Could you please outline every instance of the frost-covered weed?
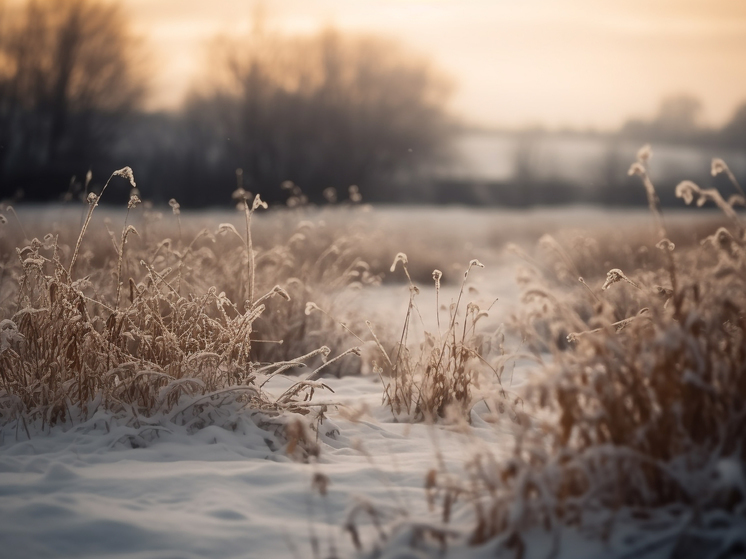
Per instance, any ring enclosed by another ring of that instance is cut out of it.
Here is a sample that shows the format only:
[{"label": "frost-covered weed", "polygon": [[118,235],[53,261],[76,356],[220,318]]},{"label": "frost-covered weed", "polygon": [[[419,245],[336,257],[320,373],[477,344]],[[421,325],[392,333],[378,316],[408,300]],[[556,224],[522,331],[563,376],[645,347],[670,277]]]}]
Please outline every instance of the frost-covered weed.
[{"label": "frost-covered weed", "polygon": [[[258,250],[251,237],[252,212],[266,206],[257,195],[245,212],[245,237],[231,224],[195,232],[179,227],[179,241],[156,236],[153,220],[146,218],[140,231],[127,222],[141,200],[135,191],[131,196],[120,235],[114,233],[109,219],[105,220],[110,239],[87,235],[101,195],[92,194],[79,235],[72,237],[69,228],[26,241],[13,250],[16,258],[3,260],[0,281],[0,423],[28,431],[29,425],[46,426],[80,421],[102,408],[127,421],[145,424],[148,417],[198,428],[210,424],[229,425],[236,420],[233,411],[241,407],[264,423],[272,416],[322,417],[324,411],[309,401],[315,392],[328,388],[317,377],[340,363],[339,357],[358,353],[343,336],[331,332],[323,341],[309,331],[323,324],[303,312],[309,296],[322,301],[358,282],[374,282],[364,263],[343,250],[343,241],[329,248],[316,245],[311,225],[302,225],[290,242]],[[287,390],[278,397],[267,392],[265,382],[278,375],[311,366],[313,372],[291,381]],[[135,186],[133,171],[129,167],[113,173]],[[179,204],[172,200],[173,213],[179,219]],[[340,355],[330,360],[330,345]]]},{"label": "frost-covered weed", "polygon": [[408,257],[403,253],[398,253],[391,267],[393,273],[400,264],[409,284],[410,292],[408,308],[399,340],[389,352],[378,342],[380,356],[378,370],[384,379],[384,402],[396,417],[406,417],[416,420],[434,421],[451,416],[453,419],[468,418],[472,407],[482,399],[475,391],[483,374],[488,377],[487,384],[499,386],[499,395],[496,400],[504,400],[509,396],[502,386],[502,376],[508,362],[517,356],[506,355],[502,343],[491,344],[492,340],[477,328],[478,322],[488,316],[489,309],[482,310],[474,302],[464,303],[465,285],[472,269],[485,267],[479,260],[472,260],[464,273],[462,283],[456,300],[450,303],[448,321],[442,325],[440,318],[440,295],[442,272],[436,269],[432,274],[436,292],[437,332],[424,331],[424,340],[418,344],[410,339],[412,324],[423,320],[415,297],[421,292],[410,277]]},{"label": "frost-covered weed", "polygon": [[[518,318],[520,335],[537,340],[533,345],[546,365],[533,376],[525,391],[521,427],[509,460],[499,459],[488,449],[475,455],[466,466],[466,480],[433,469],[426,483],[432,504],[441,506],[442,522],[447,522],[457,501],[473,507],[474,524],[469,539],[475,545],[495,538],[504,551],[522,555],[525,531],[540,526],[551,532],[558,545],[561,526],[577,526],[607,538],[617,520],[651,518],[664,519],[660,527],[671,529],[677,549],[692,530],[720,529],[746,516],[746,350],[746,235],[734,206],[743,202],[739,195],[726,201],[716,192],[683,182],[676,191],[687,203],[713,201],[730,221],[730,228],[720,228],[697,245],[679,248],[666,237],[666,225],[645,166],[651,150],[645,148],[630,172],[641,176],[648,194],[655,225],[656,266],[608,269],[606,280],[580,281],[568,289],[564,279],[547,282],[552,269],[539,262],[540,271],[526,276],[523,308]],[[581,252],[576,246],[572,257],[553,239],[541,240],[565,274],[578,274],[574,258]],[[742,537],[722,543],[712,539],[713,552],[725,554],[746,545]],[[724,164],[716,160],[712,172],[724,172]]]}]

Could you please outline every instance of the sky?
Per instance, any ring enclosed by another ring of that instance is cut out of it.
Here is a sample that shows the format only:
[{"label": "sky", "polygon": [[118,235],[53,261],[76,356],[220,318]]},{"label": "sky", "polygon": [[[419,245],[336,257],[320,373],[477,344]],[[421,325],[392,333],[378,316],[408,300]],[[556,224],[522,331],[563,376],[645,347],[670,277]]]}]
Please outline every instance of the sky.
[{"label": "sky", "polygon": [[[450,107],[454,114],[475,125],[510,128],[532,126],[614,129],[630,118],[652,118],[664,97],[689,93],[703,101],[702,124],[717,126],[727,121],[746,96],[746,0],[265,0],[263,4],[269,26],[279,32],[308,34],[328,25],[349,32],[377,33],[397,39],[416,52],[430,57],[435,65],[453,80],[455,88]],[[249,29],[257,0],[120,0],[135,29],[152,51],[157,74],[152,84],[151,108],[175,108],[208,62],[204,45],[219,33],[239,34]]]}]

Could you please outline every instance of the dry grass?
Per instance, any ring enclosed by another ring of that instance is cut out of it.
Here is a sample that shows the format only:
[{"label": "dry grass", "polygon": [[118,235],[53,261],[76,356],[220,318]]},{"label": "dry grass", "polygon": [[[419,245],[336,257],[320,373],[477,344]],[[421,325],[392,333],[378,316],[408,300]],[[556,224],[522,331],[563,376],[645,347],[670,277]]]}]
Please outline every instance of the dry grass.
[{"label": "dry grass", "polygon": [[[257,250],[251,231],[252,216],[265,205],[258,196],[251,201],[239,191],[245,222],[243,233],[230,223],[194,232],[182,228],[177,201],[170,203],[178,226],[178,240],[156,236],[157,220],[150,214],[140,220],[140,231],[128,223],[140,200],[134,190],[120,234],[113,234],[110,220],[106,225],[109,235],[91,237],[89,230],[100,196],[89,194],[87,211],[77,238],[67,228],[10,248],[25,231],[19,221],[16,235],[9,232],[7,222],[0,238],[6,255],[0,271],[0,422],[27,431],[31,422],[46,426],[83,420],[102,408],[136,423],[147,417],[198,427],[212,423],[230,426],[239,408],[268,417],[311,416],[313,392],[327,389],[319,377],[359,350],[320,317],[308,317],[304,311],[310,296],[323,302],[352,287],[377,281],[358,258],[351,256],[342,241],[323,248],[314,242],[311,224],[301,224],[286,244]],[[264,385],[273,377],[311,366],[312,372],[296,379],[282,395],[269,395]],[[125,177],[135,187],[131,170],[126,168],[111,175]],[[313,330],[324,330],[326,345],[318,344]]]},{"label": "dry grass", "polygon": [[[409,272],[407,255],[399,252],[391,268],[392,273],[400,263],[409,284],[410,295],[408,308],[399,340],[388,354],[379,343],[380,352],[383,356],[383,366],[377,370],[384,376],[384,402],[396,417],[407,417],[417,421],[434,421],[444,418],[468,418],[474,405],[482,399],[475,391],[481,384],[498,386],[500,401],[508,397],[502,386],[502,377],[507,363],[517,356],[505,354],[503,344],[504,338],[499,332],[495,337],[478,330],[478,322],[487,316],[490,309],[481,309],[474,302],[464,302],[466,283],[473,268],[485,267],[479,260],[472,260],[463,274],[463,279],[456,300],[450,302],[447,319],[441,323],[440,310],[440,294],[442,273],[437,269],[432,272],[436,293],[436,314],[437,330],[430,332],[424,329],[421,313],[416,301],[419,290],[414,284]],[[423,326],[424,340],[419,343],[410,339],[411,329],[418,322]]]},{"label": "dry grass", "polygon": [[[538,262],[536,272],[526,277],[523,309],[518,319],[521,336],[533,336],[545,364],[523,392],[524,406],[519,416],[521,428],[509,459],[499,459],[490,451],[481,452],[466,464],[466,479],[433,470],[426,483],[432,503],[440,502],[443,522],[448,522],[457,500],[473,506],[475,523],[470,539],[475,545],[497,537],[503,550],[521,556],[525,549],[524,532],[531,527],[543,527],[553,533],[556,547],[561,526],[575,525],[607,538],[617,520],[631,514],[640,523],[646,518],[664,519],[657,529],[673,529],[666,537],[682,543],[689,530],[728,525],[730,516],[746,516],[746,448],[743,437],[746,427],[746,248],[743,223],[733,208],[744,203],[743,196],[724,201],[717,193],[685,182],[676,191],[687,202],[713,200],[730,222],[694,245],[678,247],[667,238],[666,223],[645,166],[649,152],[644,150],[630,172],[639,175],[647,188],[657,236],[657,258],[638,267],[609,269],[603,285],[576,282],[574,289],[562,288],[564,277],[546,281],[553,267]],[[556,240],[546,238],[541,241],[565,273],[579,273],[573,258]],[[726,554],[733,542],[713,551]]]}]

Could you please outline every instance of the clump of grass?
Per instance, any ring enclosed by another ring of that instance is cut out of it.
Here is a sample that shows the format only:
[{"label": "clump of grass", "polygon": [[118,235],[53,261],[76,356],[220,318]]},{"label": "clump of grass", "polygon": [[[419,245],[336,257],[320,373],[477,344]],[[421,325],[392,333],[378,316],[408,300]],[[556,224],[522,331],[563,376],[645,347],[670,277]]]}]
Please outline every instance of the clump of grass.
[{"label": "clump of grass", "polygon": [[[654,518],[659,530],[667,529],[663,544],[680,547],[691,529],[735,526],[736,518],[746,516],[746,446],[743,437],[746,426],[746,236],[734,205],[744,204],[741,195],[725,201],[717,192],[684,182],[676,190],[687,203],[713,201],[730,220],[730,228],[720,228],[697,245],[682,249],[665,237],[665,222],[645,166],[650,153],[647,149],[630,171],[642,177],[653,213],[661,264],[655,269],[609,269],[605,284],[578,282],[572,291],[546,284],[539,273],[527,286],[525,300],[528,306],[520,332],[544,339],[536,346],[546,353],[545,364],[523,392],[524,410],[520,415],[521,428],[509,459],[500,459],[488,451],[480,452],[466,466],[466,480],[435,471],[427,475],[430,498],[440,497],[443,522],[448,522],[456,500],[471,504],[475,521],[469,540],[473,545],[497,538],[499,546],[520,556],[526,548],[525,531],[530,528],[543,527],[552,533],[556,553],[562,526],[577,526],[607,538],[617,520]],[[728,554],[734,542],[711,541],[713,552]],[[563,247],[545,240],[560,260],[566,258]],[[556,343],[561,333],[565,343]]]},{"label": "clump of grass", "polygon": [[[358,328],[353,336],[339,327],[338,322],[356,322],[347,306],[350,299],[361,289],[380,283],[380,276],[373,274],[366,262],[356,255],[361,241],[353,234],[347,235],[343,232],[334,239],[329,239],[328,226],[304,220],[297,227],[287,242],[264,251],[257,256],[256,265],[259,277],[285,278],[284,285],[291,297],[290,301],[266,300],[267,311],[257,322],[261,331],[257,336],[260,343],[255,344],[254,355],[260,361],[287,360],[296,351],[307,352],[322,343],[337,350],[350,343],[357,343],[364,332]],[[344,359],[325,369],[325,373],[338,376],[360,372],[360,360]],[[306,313],[309,301],[324,309],[326,313]],[[272,343],[277,340],[283,340],[282,344]]]},{"label": "clump of grass", "polygon": [[492,383],[497,383],[502,399],[508,395],[502,388],[501,379],[507,360],[500,344],[500,356],[494,359],[486,354],[490,344],[482,332],[477,329],[478,322],[487,316],[487,312],[471,301],[463,311],[466,282],[472,269],[485,267],[479,260],[472,260],[466,269],[456,300],[450,303],[448,321],[442,325],[440,318],[440,292],[442,272],[436,269],[432,274],[436,292],[436,314],[437,332],[424,331],[424,339],[418,343],[409,339],[413,322],[423,322],[416,300],[420,290],[413,282],[408,269],[408,257],[403,253],[398,253],[391,267],[393,273],[400,263],[409,284],[409,303],[400,338],[391,352],[387,352],[376,337],[377,346],[383,358],[383,366],[376,369],[384,376],[384,402],[395,416],[406,416],[416,420],[434,421],[452,414],[456,417],[468,417],[472,407],[480,400],[475,393],[475,387],[479,385],[481,376],[486,373]]},{"label": "clump of grass", "polygon": [[[244,251],[215,248],[221,236],[203,229],[188,243],[137,238],[139,232],[126,221],[140,198],[132,194],[121,235],[111,235],[114,251],[94,243],[94,251],[85,250],[87,232],[101,195],[89,194],[89,208],[74,247],[60,241],[60,234],[50,234],[16,249],[15,264],[4,263],[0,292],[3,296],[0,329],[0,423],[26,429],[33,422],[45,427],[84,420],[102,408],[136,423],[152,416],[196,428],[212,423],[229,424],[235,417],[227,410],[243,408],[262,416],[308,416],[315,405],[309,401],[315,391],[328,389],[318,376],[343,355],[360,354],[355,347],[328,361],[331,350],[325,344],[281,360],[257,360],[258,325],[276,335],[285,333],[277,323],[287,319],[271,304],[292,302],[289,291],[303,295],[310,285],[300,269],[300,278],[287,283],[304,287],[287,289],[276,284],[258,296],[254,288],[289,278],[279,270],[287,264],[261,266],[266,253],[255,254],[250,228],[252,212],[264,205],[258,196],[246,213],[246,237],[241,237],[233,226],[219,228],[239,235]],[[276,376],[312,365],[312,373],[292,380],[288,389],[278,396],[266,390],[267,383]],[[221,279],[230,283],[230,291],[247,296],[240,304],[207,281]],[[128,168],[114,172],[100,194],[115,176],[124,177],[135,187],[132,171]],[[171,204],[178,219],[177,204]]]}]

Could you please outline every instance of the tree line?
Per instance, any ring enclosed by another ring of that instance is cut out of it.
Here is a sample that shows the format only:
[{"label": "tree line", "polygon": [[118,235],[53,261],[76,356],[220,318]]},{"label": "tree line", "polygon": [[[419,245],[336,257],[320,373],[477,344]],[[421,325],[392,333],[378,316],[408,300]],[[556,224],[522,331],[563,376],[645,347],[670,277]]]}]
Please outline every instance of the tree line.
[{"label": "tree line", "polygon": [[82,175],[90,161],[105,157],[125,116],[140,105],[145,95],[144,79],[134,66],[135,44],[120,10],[109,4],[88,1],[28,2],[24,6],[10,5],[0,0],[0,179],[4,192],[13,187],[46,185],[37,192],[42,198],[61,188],[58,181],[83,168]]},{"label": "tree line", "polygon": [[[187,208],[227,204],[238,185],[271,201],[304,200],[315,202],[346,198],[353,184],[368,201],[468,201],[468,187],[438,182],[431,170],[448,162],[459,127],[445,109],[452,85],[427,59],[412,53],[396,42],[374,36],[351,35],[329,28],[312,35],[288,36],[269,30],[258,17],[252,31],[241,38],[216,38],[209,49],[210,64],[195,82],[182,108],[171,112],[144,111],[152,71],[146,46],[132,31],[122,7],[108,0],[24,0],[19,3],[0,0],[0,199],[53,200],[83,196],[88,188],[98,188],[114,169],[133,166],[144,197],[162,203],[174,197]],[[701,106],[695,98],[680,96],[664,100],[657,115],[651,120],[629,120],[615,136],[646,142],[676,142],[746,148],[746,102],[721,129],[705,128],[698,123]],[[561,200],[563,189],[551,183],[539,203]],[[124,189],[107,192],[107,201],[120,202],[129,195]],[[519,171],[505,190],[528,185]]]},{"label": "tree line", "polygon": [[447,156],[451,122],[444,107],[451,85],[432,65],[395,42],[376,37],[345,34],[330,28],[309,36],[285,36],[257,24],[247,37],[215,39],[210,52],[211,64],[192,89],[181,111],[168,113],[143,112],[148,82],[147,56],[119,5],[101,0],[27,0],[21,7],[0,2],[0,196],[5,199],[21,188],[27,199],[49,200],[82,191],[88,170],[101,181],[112,169],[127,165],[134,168],[146,196],[162,201],[174,196],[187,207],[227,203],[237,184],[276,200],[299,188],[311,201],[321,201],[337,191],[341,197],[351,185],[363,185],[372,199],[395,199],[397,188],[416,177],[427,162]]},{"label": "tree line", "polygon": [[701,124],[702,103],[694,96],[682,94],[668,97],[662,100],[656,115],[651,119],[630,119],[622,127],[618,134],[623,137],[650,142],[658,141],[695,144],[702,146],[709,145],[741,148],[746,150],[746,101],[739,105],[731,117],[721,128],[711,128]]}]

